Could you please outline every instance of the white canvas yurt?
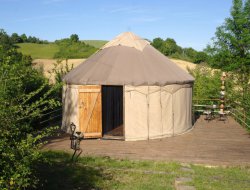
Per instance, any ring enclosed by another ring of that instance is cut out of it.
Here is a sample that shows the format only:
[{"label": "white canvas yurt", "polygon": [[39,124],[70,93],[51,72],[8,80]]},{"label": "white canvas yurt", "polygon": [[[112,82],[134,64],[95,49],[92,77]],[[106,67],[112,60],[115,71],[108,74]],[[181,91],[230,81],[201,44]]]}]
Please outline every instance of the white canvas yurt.
[{"label": "white canvas yurt", "polygon": [[82,132],[86,138],[99,138],[105,136],[120,136],[126,140],[143,140],[169,137],[181,134],[186,132],[192,128],[192,86],[194,81],[193,77],[180,68],[157,50],[147,41],[130,32],[126,32],[121,34],[106,44],[96,53],[66,75],[63,79],[65,83],[63,91],[63,114],[62,129],[68,132],[71,121],[75,123],[78,131]]}]

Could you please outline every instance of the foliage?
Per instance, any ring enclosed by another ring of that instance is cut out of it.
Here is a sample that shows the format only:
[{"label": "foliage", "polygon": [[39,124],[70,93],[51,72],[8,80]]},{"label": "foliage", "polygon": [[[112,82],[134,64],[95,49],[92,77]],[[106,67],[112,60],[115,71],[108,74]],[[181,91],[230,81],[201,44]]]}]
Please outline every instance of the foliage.
[{"label": "foliage", "polygon": [[190,74],[195,78],[195,81],[193,89],[193,98],[196,99],[218,99],[220,96],[221,79],[220,81],[221,74],[221,71],[219,70],[213,70],[207,66],[197,65],[195,69],[191,70],[189,70]]},{"label": "foliage", "polygon": [[28,36],[27,38],[26,34],[23,34],[19,36],[17,33],[13,33],[10,37],[10,41],[11,39],[12,43],[16,44],[14,43],[35,43],[42,44],[46,44],[49,42],[46,40],[40,40],[39,38],[32,36]]},{"label": "foliage", "polygon": [[218,68],[225,71],[228,71],[229,76],[234,79],[235,86],[234,87],[235,93],[231,95],[231,100],[241,105],[244,111],[248,112],[248,116],[250,117],[250,80],[250,0],[243,1],[241,0],[233,0],[233,5],[231,9],[231,14],[229,18],[225,19],[224,24],[217,28],[213,41],[212,45],[208,45],[206,51],[209,56],[208,61],[209,65],[215,68]]},{"label": "foliage", "polygon": [[183,48],[177,45],[176,41],[174,39],[168,38],[165,40],[162,39],[158,37],[158,38],[153,39],[153,42],[150,44],[152,45],[162,53],[167,56],[170,56],[171,58],[175,58],[193,62],[196,63],[201,63],[206,61],[207,57],[206,53],[197,51],[192,48]]},{"label": "foliage", "polygon": [[41,160],[42,156],[38,149],[41,145],[41,138],[47,135],[51,132],[51,129],[45,130],[39,129],[38,119],[42,117],[44,112],[51,110],[55,107],[59,106],[61,104],[54,97],[57,86],[53,87],[49,85],[48,80],[43,77],[42,73],[36,70],[31,67],[32,61],[30,57],[22,55],[23,54],[17,52],[9,36],[2,30],[0,33],[0,113],[0,167],[0,189],[23,189],[34,186],[36,185],[37,181],[34,174],[34,167],[35,163]]},{"label": "foliage", "polygon": [[65,75],[73,69],[73,64],[70,66],[67,61],[66,59],[66,64],[63,68],[62,62],[63,61],[59,59],[54,65],[53,71],[51,72],[55,73],[55,80],[57,84],[63,83],[62,82],[64,74]]},{"label": "foliage", "polygon": [[79,38],[77,34],[72,34],[70,37],[70,41],[73,42],[79,42]]},{"label": "foliage", "polygon": [[59,50],[54,56],[54,58],[70,59],[71,58],[86,58],[93,54],[93,53],[97,51],[97,48],[94,47],[84,43],[85,42],[81,42],[76,34],[72,34],[70,38],[68,38],[60,40],[56,40],[55,43],[59,46]]}]

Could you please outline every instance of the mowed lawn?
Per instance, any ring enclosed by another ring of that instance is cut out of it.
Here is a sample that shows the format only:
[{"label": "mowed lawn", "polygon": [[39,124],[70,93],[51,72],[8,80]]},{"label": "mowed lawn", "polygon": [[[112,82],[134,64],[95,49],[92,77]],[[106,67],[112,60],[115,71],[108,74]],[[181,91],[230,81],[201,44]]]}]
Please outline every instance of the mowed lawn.
[{"label": "mowed lawn", "polygon": [[32,55],[30,56],[34,59],[39,59],[37,58],[44,59],[50,59],[54,58],[54,54],[59,51],[59,46],[53,43],[45,44],[27,43],[20,43],[15,45],[19,46],[18,51],[26,55]]},{"label": "mowed lawn", "polygon": [[189,165],[190,169],[188,170],[183,170],[184,166],[179,163],[173,162],[147,161],[120,160],[107,157],[92,157],[88,156],[80,157],[77,162],[73,163],[71,161],[71,153],[48,151],[50,152],[42,152],[51,162],[47,164],[43,164],[38,167],[38,172],[42,185],[41,189],[58,189],[62,190],[71,189],[123,189],[136,190],[141,189],[146,190],[155,189],[159,190],[164,189],[174,190],[174,183],[176,178],[183,177],[190,177],[194,180],[187,184],[195,186],[197,190],[205,190],[209,189],[214,190],[236,190],[234,189],[247,190],[250,186],[250,167],[229,167],[225,168],[219,167],[213,168],[209,168],[202,166]]}]

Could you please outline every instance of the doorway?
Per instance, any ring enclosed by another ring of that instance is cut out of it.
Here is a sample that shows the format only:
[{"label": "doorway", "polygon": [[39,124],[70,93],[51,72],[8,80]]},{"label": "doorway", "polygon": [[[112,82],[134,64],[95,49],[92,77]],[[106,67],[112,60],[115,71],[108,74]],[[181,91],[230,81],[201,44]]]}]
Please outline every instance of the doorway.
[{"label": "doorway", "polygon": [[123,86],[108,86],[104,85],[103,87],[102,85],[102,125],[103,137],[122,137],[123,135]]}]

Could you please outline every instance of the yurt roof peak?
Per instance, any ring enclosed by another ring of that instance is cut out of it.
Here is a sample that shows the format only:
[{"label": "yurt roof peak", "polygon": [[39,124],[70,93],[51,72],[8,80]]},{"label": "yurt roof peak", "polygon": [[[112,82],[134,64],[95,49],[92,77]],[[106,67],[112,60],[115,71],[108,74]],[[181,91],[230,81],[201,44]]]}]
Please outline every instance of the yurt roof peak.
[{"label": "yurt roof peak", "polygon": [[131,32],[124,32],[119,35],[112,40],[110,41],[101,48],[101,49],[105,49],[106,48],[120,45],[123,46],[132,47],[138,50],[143,51],[143,50],[146,46],[150,44],[147,40],[143,39]]},{"label": "yurt roof peak", "polygon": [[162,86],[170,84],[182,84],[191,83],[195,80],[191,75],[187,73],[170,60],[164,55],[157,50],[147,41],[130,32],[126,32],[121,34],[103,46],[100,50],[90,57],[84,62],[75,68],[66,75],[63,80],[68,84],[83,85],[131,85],[135,86],[152,85]]}]

